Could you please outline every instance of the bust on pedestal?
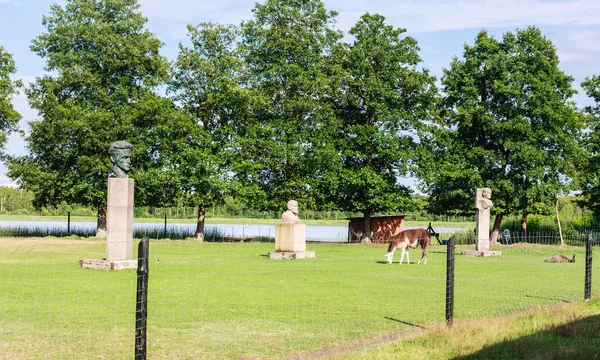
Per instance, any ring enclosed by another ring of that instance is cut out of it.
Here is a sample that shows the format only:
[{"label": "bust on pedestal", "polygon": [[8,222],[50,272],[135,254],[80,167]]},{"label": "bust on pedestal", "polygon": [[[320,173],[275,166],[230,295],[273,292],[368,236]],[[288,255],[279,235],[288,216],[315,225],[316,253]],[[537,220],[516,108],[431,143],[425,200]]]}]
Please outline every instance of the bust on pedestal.
[{"label": "bust on pedestal", "polygon": [[282,215],[282,224],[275,224],[275,234],[276,252],[269,252],[269,258],[274,259],[290,259],[315,258],[315,251],[306,251],[306,225],[302,224],[298,216],[298,203],[294,199],[287,202],[287,209]]},{"label": "bust on pedestal", "polygon": [[132,251],[133,239],[133,217],[134,195],[134,180],[129,178],[127,173],[130,169],[132,145],[124,141],[116,141],[109,146],[108,153],[113,166],[108,173],[107,210],[107,236],[106,259],[100,260],[80,260],[81,268],[95,268],[115,270],[116,269],[137,268],[137,259],[133,259]]},{"label": "bust on pedestal", "polygon": [[476,243],[476,251],[467,250],[462,252],[463,255],[476,256],[501,256],[503,252],[497,251],[489,251],[489,238],[490,234],[489,230],[490,224],[490,209],[493,205],[491,198],[491,189],[487,188],[476,188],[475,207],[477,212],[476,215],[476,227],[475,231]]}]

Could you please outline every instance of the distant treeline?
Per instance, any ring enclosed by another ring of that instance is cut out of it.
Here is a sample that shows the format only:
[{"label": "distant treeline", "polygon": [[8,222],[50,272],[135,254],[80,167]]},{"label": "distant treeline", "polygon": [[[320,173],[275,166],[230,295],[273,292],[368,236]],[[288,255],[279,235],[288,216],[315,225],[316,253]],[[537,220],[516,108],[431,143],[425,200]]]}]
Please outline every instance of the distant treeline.
[{"label": "distant treeline", "polygon": [[[33,194],[27,190],[17,189],[12,187],[0,186],[0,214],[15,215],[65,216],[69,213],[73,216],[85,216],[96,217],[97,209],[91,207],[74,204],[68,204],[63,201],[57,207],[47,206],[37,209],[33,205]],[[227,197],[223,205],[208,207],[206,216],[210,218],[243,218],[266,219],[278,219],[285,209],[282,205],[281,211],[265,211],[249,208],[232,197]],[[164,207],[136,206],[133,214],[137,218],[163,218],[166,214],[167,218],[186,219],[196,219],[198,207],[186,206],[183,202],[178,206]],[[420,203],[419,210],[406,215],[406,220],[411,221],[474,221],[474,216],[436,215],[429,214],[426,209],[427,202],[426,197],[418,195],[416,197]],[[361,217],[362,214],[335,210],[325,211],[301,208],[301,218],[309,220],[338,220],[353,217]]]},{"label": "distant treeline", "polygon": [[[0,185],[0,214],[15,215],[66,216],[68,212],[73,216],[84,216],[95,217],[98,212],[95,208],[62,202],[56,207],[43,207],[37,210],[33,204],[33,194],[25,190]],[[559,199],[558,203],[560,220],[564,231],[571,229],[577,230],[586,229],[596,226],[600,227],[597,220],[589,210],[579,204],[577,196],[567,196]],[[250,208],[233,198],[228,197],[223,205],[207,207],[207,218],[242,218],[265,219],[278,219],[284,210],[283,206],[281,211],[262,211]],[[179,206],[169,207],[159,207],[139,206],[134,208],[134,217],[139,218],[162,218],[166,216],[173,219],[196,219],[198,207],[190,207],[183,203]],[[411,221],[462,222],[475,221],[474,216],[464,216],[432,214],[427,211],[428,207],[427,197],[420,195],[415,196],[421,208],[406,215],[405,220]],[[351,217],[360,217],[361,214],[333,210],[327,211],[301,209],[301,218],[309,220],[339,220]],[[556,215],[529,215],[527,228],[534,231],[557,231]],[[520,218],[516,216],[508,216],[502,221],[501,229],[519,230],[520,225]]]}]

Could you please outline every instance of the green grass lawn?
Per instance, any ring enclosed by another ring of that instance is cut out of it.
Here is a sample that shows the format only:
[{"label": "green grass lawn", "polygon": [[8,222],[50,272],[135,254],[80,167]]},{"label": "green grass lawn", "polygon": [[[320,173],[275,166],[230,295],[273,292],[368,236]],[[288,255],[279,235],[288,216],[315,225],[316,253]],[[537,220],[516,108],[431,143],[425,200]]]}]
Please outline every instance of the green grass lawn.
[{"label": "green grass lawn", "polygon": [[[384,261],[385,245],[341,244],[308,244],[308,250],[316,251],[317,259],[293,260],[269,260],[266,255],[275,248],[273,244],[247,243],[199,243],[188,241],[151,241],[150,253],[148,359],[245,358],[279,358],[343,345],[361,340],[382,338],[400,331],[429,328],[444,321],[445,307],[445,247],[432,245],[427,265],[414,265],[421,251],[411,250],[411,265],[398,265],[399,252],[391,266]],[[79,259],[104,257],[105,243],[74,239],[0,239],[0,359],[78,358],[120,359],[132,357],[134,340],[136,275],[134,270],[110,271],[79,269]],[[505,255],[501,258],[475,258],[456,255],[455,319],[457,323],[478,317],[507,314],[537,306],[571,301],[583,298],[584,258],[583,248],[560,249],[538,246],[513,246],[502,249]],[[578,261],[573,264],[547,264],[542,260],[558,252],[568,255],[577,254]],[[600,295],[598,287],[593,287],[594,295]],[[600,260],[593,267],[600,270]]]}]

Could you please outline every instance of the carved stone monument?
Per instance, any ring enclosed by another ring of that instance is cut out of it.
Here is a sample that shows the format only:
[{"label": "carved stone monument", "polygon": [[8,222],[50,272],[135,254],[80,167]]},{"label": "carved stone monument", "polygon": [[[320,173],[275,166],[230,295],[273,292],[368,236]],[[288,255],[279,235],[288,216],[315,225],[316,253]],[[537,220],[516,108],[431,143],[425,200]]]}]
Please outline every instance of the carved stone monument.
[{"label": "carved stone monument", "polygon": [[501,256],[502,252],[489,250],[489,240],[490,232],[489,234],[490,220],[490,209],[493,205],[491,198],[491,189],[487,188],[478,188],[476,191],[475,201],[476,217],[476,226],[475,230],[476,246],[476,251],[463,251],[462,255],[479,256]]},{"label": "carved stone monument", "polygon": [[302,224],[298,216],[298,204],[294,199],[287,202],[287,209],[282,215],[282,224],[275,224],[275,234],[276,252],[269,252],[269,258],[274,259],[292,259],[315,258],[315,251],[306,251],[306,225]]},{"label": "carved stone monument", "polygon": [[123,141],[118,141],[111,144],[108,150],[109,156],[113,165],[108,174],[107,211],[107,235],[106,258],[101,260],[80,260],[81,268],[97,268],[113,270],[132,268],[137,268],[137,259],[133,259],[133,217],[134,195],[134,180],[127,177],[130,167],[132,148],[130,143]]}]

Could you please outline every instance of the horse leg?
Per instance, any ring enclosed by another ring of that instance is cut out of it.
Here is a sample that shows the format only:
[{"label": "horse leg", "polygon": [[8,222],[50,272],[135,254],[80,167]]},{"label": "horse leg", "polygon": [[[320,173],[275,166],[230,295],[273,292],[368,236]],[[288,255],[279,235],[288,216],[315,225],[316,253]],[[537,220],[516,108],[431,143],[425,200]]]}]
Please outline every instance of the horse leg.
[{"label": "horse leg", "polygon": [[401,265],[403,261],[406,251],[406,249],[404,248],[402,248],[401,259],[399,263],[399,265]]},{"label": "horse leg", "polygon": [[388,259],[388,263],[391,264],[392,264],[393,260],[393,256],[395,251],[395,248],[393,249],[386,255]]},{"label": "horse leg", "polygon": [[422,248],[422,256],[418,263],[419,265],[423,258],[425,258],[424,262],[424,266],[427,262],[428,256],[428,250],[426,246]]}]

